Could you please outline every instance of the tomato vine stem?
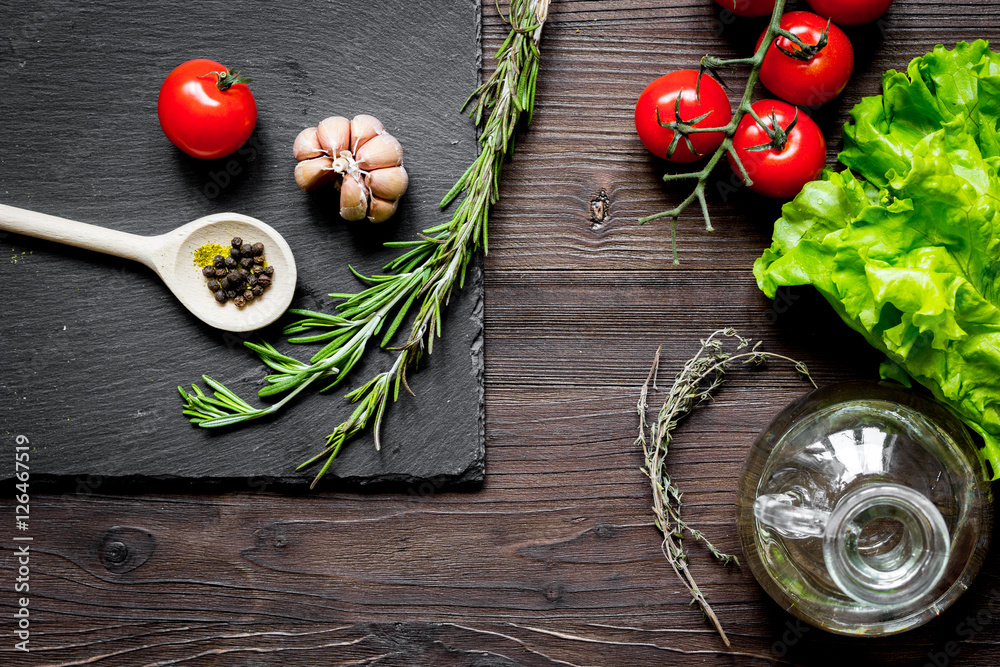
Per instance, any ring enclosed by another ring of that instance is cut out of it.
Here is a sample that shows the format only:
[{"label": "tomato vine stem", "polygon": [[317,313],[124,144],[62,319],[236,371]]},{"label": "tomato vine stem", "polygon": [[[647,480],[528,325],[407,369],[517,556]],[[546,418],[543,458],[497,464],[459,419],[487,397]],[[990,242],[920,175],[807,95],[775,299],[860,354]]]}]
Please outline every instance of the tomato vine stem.
[{"label": "tomato vine stem", "polygon": [[717,69],[746,65],[751,67],[741,100],[730,122],[725,126],[712,128],[678,127],[678,131],[685,133],[722,132],[724,136],[722,144],[712,153],[704,167],[698,171],[667,174],[662,177],[665,182],[686,179],[698,180],[693,190],[676,208],[641,218],[639,224],[670,217],[673,264],[679,264],[676,236],[676,223],[681,214],[697,200],[702,210],[707,232],[714,232],[705,193],[709,178],[723,157],[728,153],[738,167],[740,175],[748,186],[752,185],[752,181],[734,147],[733,139],[741,121],[748,114],[771,135],[772,130],[751,108],[753,95],[759,79],[760,71],[769,47],[777,36],[784,36],[801,49],[806,50],[817,46],[805,43],[796,36],[781,28],[781,20],[787,0],[777,0],[763,37],[753,56],[744,58],[722,59],[707,55],[701,59],[701,72],[708,71],[725,86],[718,74]]}]

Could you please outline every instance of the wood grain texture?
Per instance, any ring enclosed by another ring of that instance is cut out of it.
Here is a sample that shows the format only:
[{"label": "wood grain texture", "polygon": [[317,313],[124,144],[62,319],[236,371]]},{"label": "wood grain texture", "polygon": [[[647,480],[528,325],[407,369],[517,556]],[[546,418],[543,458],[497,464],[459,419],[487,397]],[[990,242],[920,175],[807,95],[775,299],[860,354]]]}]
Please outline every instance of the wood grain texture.
[{"label": "wood grain texture", "polygon": [[[36,497],[32,511],[37,540],[32,573],[33,653],[24,656],[0,644],[0,661],[13,665],[182,665],[186,666],[439,665],[480,666],[637,665],[991,665],[1000,663],[1000,558],[994,550],[974,587],[951,609],[919,631],[880,640],[844,639],[799,624],[766,598],[747,570],[716,566],[701,547],[693,546],[691,567],[734,641],[726,650],[687,599],[660,553],[634,438],[634,402],[657,345],[664,344],[664,377],[678,367],[711,329],[732,323],[775,350],[806,360],[821,383],[875,375],[878,359],[811,291],[792,291],[772,305],[754,288],[748,266],[767,243],[774,208],[744,194],[714,203],[718,232],[707,237],[693,218],[681,221],[682,266],[670,266],[664,226],[636,226],[635,217],[669,206],[680,194],[657,183],[663,166],[647,159],[630,133],[630,103],[651,76],[671,67],[690,66],[705,52],[735,53],[743,38],[735,25],[717,38],[715,5],[707,0],[598,2],[555,0],[546,34],[536,125],[522,137],[492,222],[491,251],[486,263],[486,409],[488,476],[479,493],[440,493],[429,483],[395,494],[322,493],[289,498],[255,477],[221,494],[102,495],[100,479],[79,479],[74,493]],[[748,443],[776,411],[805,390],[790,370],[777,364],[761,371],[738,371],[714,403],[686,420],[671,456],[671,471],[685,493],[687,518],[729,551],[738,551],[733,498]],[[993,4],[898,0],[844,98],[823,112],[832,128],[859,96],[876,92],[879,71],[954,39],[995,36],[1000,10]],[[485,63],[505,33],[491,2],[483,2]],[[609,216],[595,228],[590,201],[604,189]],[[0,581],[12,581],[16,566],[4,537]],[[9,619],[14,602],[10,592],[0,595],[1,614]],[[141,566],[122,567],[120,542]]]}]

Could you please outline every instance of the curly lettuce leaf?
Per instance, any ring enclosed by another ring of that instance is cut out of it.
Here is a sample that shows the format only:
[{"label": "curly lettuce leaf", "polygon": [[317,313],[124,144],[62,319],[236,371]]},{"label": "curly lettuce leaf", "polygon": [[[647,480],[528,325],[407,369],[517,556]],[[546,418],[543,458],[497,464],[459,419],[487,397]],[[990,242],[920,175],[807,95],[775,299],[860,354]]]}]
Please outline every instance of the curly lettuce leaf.
[{"label": "curly lettuce leaf", "polygon": [[1000,156],[1000,144],[997,125],[1000,116],[1000,55],[990,51],[987,41],[979,40],[971,44],[960,41],[952,51],[938,45],[933,52],[911,62],[905,74],[890,69],[883,77],[883,95],[863,99],[851,112],[852,121],[844,127],[844,149],[839,157],[842,163],[880,188],[888,184],[887,174],[905,175],[909,170],[914,147],[927,136],[949,123],[958,122],[967,134],[976,140],[984,157]]},{"label": "curly lettuce leaf", "polygon": [[946,50],[942,47],[910,64],[906,75],[890,71],[884,78],[884,96],[865,99],[852,113],[853,122],[845,128],[845,149],[840,158],[853,172],[825,173],[823,180],[810,184],[784,208],[775,228],[772,246],[753,266],[759,287],[771,298],[780,285],[814,285],[846,322],[889,358],[882,371],[899,380],[904,373],[923,385],[984,438],[980,454],[994,480],[1000,476],[1000,246],[1000,59],[983,41]]}]

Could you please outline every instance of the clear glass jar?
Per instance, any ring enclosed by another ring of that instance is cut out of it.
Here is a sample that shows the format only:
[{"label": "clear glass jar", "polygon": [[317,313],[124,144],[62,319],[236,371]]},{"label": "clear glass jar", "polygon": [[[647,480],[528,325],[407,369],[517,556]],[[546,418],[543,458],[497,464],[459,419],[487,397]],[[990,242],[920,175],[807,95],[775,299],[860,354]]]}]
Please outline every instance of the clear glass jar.
[{"label": "clear glass jar", "polygon": [[783,410],[760,435],[749,454],[737,497],[738,526],[745,559],[760,584],[784,609],[813,625],[838,634],[879,636],[905,631],[925,623],[953,603],[978,573],[989,545],[992,520],[992,493],[966,428],[948,410],[905,389],[870,383],[846,383],[819,388]]}]

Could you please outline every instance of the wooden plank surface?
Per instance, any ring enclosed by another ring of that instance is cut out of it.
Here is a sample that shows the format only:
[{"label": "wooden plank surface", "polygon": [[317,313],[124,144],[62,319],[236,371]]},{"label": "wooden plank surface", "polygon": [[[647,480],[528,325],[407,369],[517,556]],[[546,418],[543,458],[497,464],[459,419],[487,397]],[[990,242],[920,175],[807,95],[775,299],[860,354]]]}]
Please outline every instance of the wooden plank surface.
[{"label": "wooden plank surface", "polygon": [[[801,625],[767,599],[746,569],[718,567],[701,547],[692,547],[692,569],[734,642],[727,650],[691,606],[659,551],[638,451],[633,447],[635,398],[657,345],[664,344],[664,372],[675,370],[711,329],[729,324],[809,363],[820,383],[874,375],[878,360],[812,293],[792,291],[777,307],[756,293],[748,268],[767,242],[774,208],[745,194],[714,203],[718,232],[708,237],[693,217],[680,222],[682,266],[671,266],[665,227],[635,225],[635,217],[669,206],[681,193],[656,181],[663,166],[647,158],[630,132],[631,103],[646,82],[665,69],[691,65],[706,51],[732,55],[747,38],[736,25],[717,37],[716,6],[706,0],[595,2],[555,0],[546,31],[536,125],[521,140],[494,217],[486,273],[486,381],[487,479],[481,492],[439,492],[430,484],[382,496],[325,492],[288,498],[254,477],[225,494],[160,494],[130,497],[101,493],[102,480],[81,478],[74,493],[33,500],[32,654],[16,654],[9,639],[0,647],[0,660],[13,665],[643,665],[991,665],[1000,663],[1000,558],[993,551],[976,583],[952,609],[919,631],[881,640],[844,639]],[[733,497],[748,443],[777,410],[805,390],[788,368],[738,373],[713,404],[686,421],[671,455],[671,471],[686,494],[687,516],[727,550],[738,551]],[[859,96],[877,92],[879,73],[943,42],[998,35],[1000,7],[988,3],[898,0],[843,99],[823,111],[825,127],[834,128]],[[490,56],[505,31],[489,1],[484,3],[484,55]],[[610,216],[599,225],[591,221],[591,201],[604,189]],[[8,591],[17,568],[6,538],[0,574]],[[4,617],[13,613],[13,593],[0,596]]]}]

